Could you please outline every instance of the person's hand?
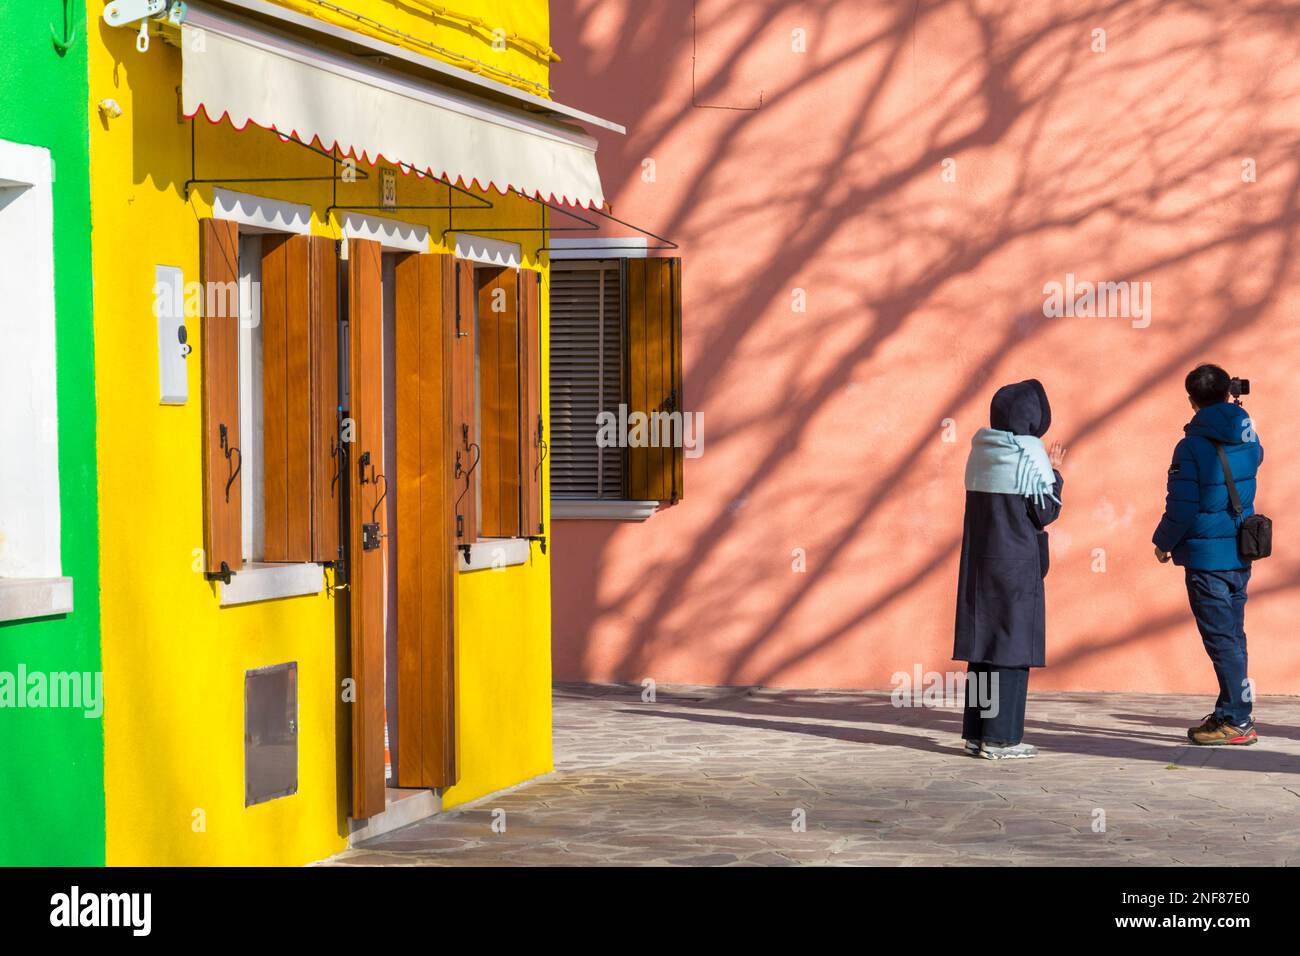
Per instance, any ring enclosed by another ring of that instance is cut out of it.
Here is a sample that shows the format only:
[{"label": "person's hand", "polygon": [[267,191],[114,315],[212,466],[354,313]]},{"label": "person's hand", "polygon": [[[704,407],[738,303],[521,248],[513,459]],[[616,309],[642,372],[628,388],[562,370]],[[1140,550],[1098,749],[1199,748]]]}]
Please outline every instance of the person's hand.
[{"label": "person's hand", "polygon": [[1049,461],[1053,468],[1059,471],[1063,463],[1067,450],[1059,441],[1054,442],[1049,451]]},{"label": "person's hand", "polygon": [[1171,556],[1170,552],[1164,551],[1158,547],[1155,547],[1155,555],[1158,561],[1163,564],[1167,563],[1171,560]]}]

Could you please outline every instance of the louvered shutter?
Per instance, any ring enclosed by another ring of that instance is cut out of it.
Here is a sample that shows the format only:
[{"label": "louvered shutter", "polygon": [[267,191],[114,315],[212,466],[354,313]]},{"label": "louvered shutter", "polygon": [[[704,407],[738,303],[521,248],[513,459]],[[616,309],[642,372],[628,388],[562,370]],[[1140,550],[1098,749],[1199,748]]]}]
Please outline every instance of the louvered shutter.
[{"label": "louvered shutter", "polygon": [[552,267],[550,286],[550,373],[551,407],[549,449],[551,497],[566,499],[621,499],[623,494],[624,450],[616,445],[604,449],[597,446],[598,417],[603,410],[617,417],[623,397],[624,368],[621,277],[618,260],[595,262],[556,262]]}]

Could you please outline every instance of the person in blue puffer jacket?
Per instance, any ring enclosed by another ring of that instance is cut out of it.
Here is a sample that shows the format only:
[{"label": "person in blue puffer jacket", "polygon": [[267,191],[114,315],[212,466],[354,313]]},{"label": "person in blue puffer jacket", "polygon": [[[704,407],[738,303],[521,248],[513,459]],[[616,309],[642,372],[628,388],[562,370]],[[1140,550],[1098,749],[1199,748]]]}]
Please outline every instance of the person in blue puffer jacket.
[{"label": "person in blue puffer jacket", "polygon": [[1238,519],[1233,515],[1225,476],[1216,445],[1223,447],[1243,508],[1243,518],[1254,514],[1257,471],[1263,460],[1263,449],[1247,412],[1239,403],[1229,402],[1230,378],[1226,371],[1215,365],[1201,365],[1188,374],[1185,384],[1195,415],[1184,429],[1185,437],[1177,444],[1168,473],[1165,511],[1153,536],[1156,559],[1183,567],[1192,612],[1218,679],[1219,693],[1214,712],[1188,731],[1188,738],[1197,745],[1249,745],[1257,741],[1247,669],[1247,651],[1244,616],[1251,566],[1238,552]]}]

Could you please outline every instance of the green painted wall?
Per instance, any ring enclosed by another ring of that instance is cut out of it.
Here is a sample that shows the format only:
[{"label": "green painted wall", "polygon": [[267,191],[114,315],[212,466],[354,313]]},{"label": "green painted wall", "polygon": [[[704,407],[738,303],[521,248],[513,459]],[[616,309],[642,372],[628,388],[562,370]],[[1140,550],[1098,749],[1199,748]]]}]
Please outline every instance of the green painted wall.
[{"label": "green painted wall", "polygon": [[[77,39],[64,56],[57,53],[51,37],[51,25],[62,35],[66,0],[0,0],[4,24],[0,55],[0,139],[47,147],[55,162],[54,202],[62,572],[74,580],[73,614],[35,621],[0,623],[0,671],[15,673],[23,663],[29,672],[100,671],[93,353],[91,302],[86,0],[68,0]],[[0,865],[101,865],[105,857],[102,719],[87,719],[81,710],[0,708]]]}]

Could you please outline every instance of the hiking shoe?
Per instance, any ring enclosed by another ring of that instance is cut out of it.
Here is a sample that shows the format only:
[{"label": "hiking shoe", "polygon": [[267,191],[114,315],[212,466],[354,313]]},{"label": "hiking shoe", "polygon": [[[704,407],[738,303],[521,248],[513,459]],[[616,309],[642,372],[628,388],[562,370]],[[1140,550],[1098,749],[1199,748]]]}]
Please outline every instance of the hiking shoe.
[{"label": "hiking shoe", "polygon": [[1214,713],[1206,715],[1206,716],[1199,725],[1187,729],[1187,736],[1189,740],[1193,740],[1195,734],[1211,732],[1218,727],[1220,720]]},{"label": "hiking shoe", "polygon": [[968,755],[979,756],[981,747],[980,741],[974,740],[964,740],[964,747],[965,751]]},{"label": "hiking shoe", "polygon": [[1037,757],[1038,752],[1034,746],[1022,743],[1011,746],[1000,747],[982,743],[980,747],[979,755],[984,758],[993,760],[1002,759],[1021,759]]},{"label": "hiking shoe", "polygon": [[1252,718],[1245,726],[1239,727],[1222,720],[1216,720],[1213,726],[1203,726],[1190,732],[1189,737],[1193,744],[1205,746],[1234,745],[1251,745],[1256,743],[1258,738],[1254,720]]}]

